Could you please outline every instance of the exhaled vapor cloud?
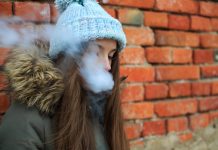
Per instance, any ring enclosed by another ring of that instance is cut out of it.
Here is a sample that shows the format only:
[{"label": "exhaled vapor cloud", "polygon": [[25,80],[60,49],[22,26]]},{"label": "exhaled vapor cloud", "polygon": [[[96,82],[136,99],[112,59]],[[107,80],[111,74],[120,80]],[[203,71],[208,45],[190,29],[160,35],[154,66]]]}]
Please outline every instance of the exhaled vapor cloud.
[{"label": "exhaled vapor cloud", "polygon": [[[38,27],[32,24],[29,25],[25,22],[21,19],[17,18],[9,18],[5,19],[0,19],[0,47],[9,47],[9,48],[18,46],[27,48],[32,46],[36,40],[50,41],[52,36],[56,36],[66,43],[67,47],[67,54],[71,55],[75,59],[78,64],[80,71],[81,75],[84,79],[86,81],[86,85],[89,89],[95,93],[103,92],[104,91],[108,91],[112,89],[114,85],[114,82],[111,73],[105,70],[103,65],[97,56],[95,52],[99,51],[98,47],[92,47],[81,56],[77,54],[81,52],[81,46],[78,46],[78,41],[82,41],[79,39],[75,39],[73,33],[68,32],[61,29],[56,29],[51,25],[45,25]],[[25,27],[23,24],[27,24]]]},{"label": "exhaled vapor cloud", "polygon": [[111,73],[110,73],[104,69],[104,65],[98,57],[97,54],[100,49],[96,46],[92,46],[88,48],[90,48],[83,57],[82,59],[82,63],[80,69],[81,74],[86,80],[87,85],[94,93],[98,93],[104,91],[108,91],[112,89],[114,85],[113,77],[112,77]]},{"label": "exhaled vapor cloud", "polygon": [[54,27],[50,25],[37,26],[33,24],[25,22],[21,19],[17,17],[12,17],[14,18],[8,18],[0,19],[0,46],[3,47],[14,47],[19,46],[26,47],[30,46],[37,40],[42,40],[49,41],[50,37],[51,37],[53,32],[52,33]]}]

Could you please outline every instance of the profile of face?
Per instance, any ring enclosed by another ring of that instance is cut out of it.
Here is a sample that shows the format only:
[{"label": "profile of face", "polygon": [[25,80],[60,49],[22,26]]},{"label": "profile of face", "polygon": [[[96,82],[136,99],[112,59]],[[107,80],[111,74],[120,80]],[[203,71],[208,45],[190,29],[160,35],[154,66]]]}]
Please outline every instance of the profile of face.
[{"label": "profile of face", "polygon": [[117,44],[115,40],[107,39],[98,39],[94,41],[90,41],[87,46],[81,59],[82,59],[80,67],[80,72],[85,81],[85,82],[84,86],[96,93],[100,93],[99,92],[111,90],[113,88],[114,84],[113,78],[111,72],[110,73],[111,69],[112,62],[115,57],[115,53],[117,50]]},{"label": "profile of face", "polygon": [[113,60],[115,52],[117,51],[117,45],[115,40],[109,39],[98,39],[94,41],[92,41],[90,42],[87,48],[86,52],[83,57],[83,59],[87,59],[90,55],[96,55],[94,56],[95,60],[95,63],[99,65],[102,65],[103,67],[106,71],[110,71],[111,69],[112,60]]}]

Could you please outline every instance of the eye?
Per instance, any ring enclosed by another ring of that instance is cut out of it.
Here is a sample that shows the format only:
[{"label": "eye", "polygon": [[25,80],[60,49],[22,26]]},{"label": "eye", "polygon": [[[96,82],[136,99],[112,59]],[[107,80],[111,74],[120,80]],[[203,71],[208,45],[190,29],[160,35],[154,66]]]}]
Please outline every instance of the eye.
[{"label": "eye", "polygon": [[116,54],[116,49],[112,50],[109,54],[108,57],[111,61],[112,60],[116,58],[115,52]]},{"label": "eye", "polygon": [[108,56],[108,57],[111,61],[113,58],[113,56]]},{"label": "eye", "polygon": [[114,53],[113,55],[109,55],[108,57],[110,60],[114,60],[116,57]]}]

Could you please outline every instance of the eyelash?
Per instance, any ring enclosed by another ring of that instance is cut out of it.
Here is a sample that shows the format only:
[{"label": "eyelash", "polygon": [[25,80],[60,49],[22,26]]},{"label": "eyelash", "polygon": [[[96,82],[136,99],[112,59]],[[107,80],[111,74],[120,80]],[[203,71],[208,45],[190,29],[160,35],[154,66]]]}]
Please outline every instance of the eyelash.
[{"label": "eyelash", "polygon": [[113,56],[108,56],[109,59],[113,59]]},{"label": "eyelash", "polygon": [[108,58],[112,60],[116,58],[116,56],[114,55],[112,56],[108,56]]}]

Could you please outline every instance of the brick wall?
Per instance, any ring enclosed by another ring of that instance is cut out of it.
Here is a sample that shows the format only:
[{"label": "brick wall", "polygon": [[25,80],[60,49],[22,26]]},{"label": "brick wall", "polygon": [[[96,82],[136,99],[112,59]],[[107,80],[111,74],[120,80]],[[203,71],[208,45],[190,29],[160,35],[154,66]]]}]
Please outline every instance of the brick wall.
[{"label": "brick wall", "polygon": [[[122,23],[127,37],[128,45],[121,55],[121,74],[128,76],[121,94],[123,113],[126,120],[125,129],[132,148],[143,145],[143,138],[152,135],[154,136],[165,135],[172,132],[176,132],[179,138],[184,141],[192,138],[192,133],[194,130],[208,126],[214,119],[218,118],[218,33],[218,3],[213,1],[193,0],[106,0],[102,5],[112,16],[119,19]],[[8,17],[15,15],[20,17],[28,22],[32,26],[39,26],[45,24],[56,22],[58,15],[53,3],[40,0],[36,1],[15,2],[5,1],[0,3],[0,16]],[[0,113],[3,114],[9,105],[8,99],[3,90],[6,82],[4,76],[0,74],[0,109]],[[0,65],[2,66],[8,50],[2,48],[0,51]]]}]

